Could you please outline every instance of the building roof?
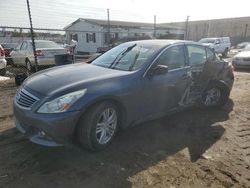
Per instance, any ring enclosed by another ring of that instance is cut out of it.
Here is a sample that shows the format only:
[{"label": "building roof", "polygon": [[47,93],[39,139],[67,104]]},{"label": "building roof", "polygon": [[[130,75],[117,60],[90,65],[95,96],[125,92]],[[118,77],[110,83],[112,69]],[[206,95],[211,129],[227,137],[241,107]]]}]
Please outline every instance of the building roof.
[{"label": "building roof", "polygon": [[[189,21],[188,23],[192,25],[192,24],[196,25],[194,24],[199,24],[210,23],[208,22],[213,23],[224,23],[243,21],[250,21],[250,17],[235,17],[231,18],[222,18],[206,20],[201,20]],[[163,26],[167,26],[167,25],[171,27],[171,26],[175,27],[184,28],[186,23],[187,22],[172,22],[168,23],[162,23],[158,25]]]},{"label": "building roof", "polygon": [[[134,22],[120,21],[114,20],[110,20],[110,27],[115,27],[132,28],[153,28],[154,26],[154,24],[152,23]],[[109,26],[108,25],[108,21],[106,20],[95,19],[83,18],[78,18],[78,19],[70,24],[64,28],[66,30],[70,28],[73,25],[79,22],[84,21],[88,22],[89,23],[105,27]],[[162,25],[161,24],[157,24],[156,27],[158,29],[183,29],[180,27],[178,27],[166,24]]]}]

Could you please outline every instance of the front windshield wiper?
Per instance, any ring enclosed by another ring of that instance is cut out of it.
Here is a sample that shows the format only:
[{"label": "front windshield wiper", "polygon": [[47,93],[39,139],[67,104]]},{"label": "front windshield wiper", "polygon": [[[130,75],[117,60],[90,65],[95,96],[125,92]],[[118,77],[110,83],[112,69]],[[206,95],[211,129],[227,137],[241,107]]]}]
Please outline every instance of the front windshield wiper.
[{"label": "front windshield wiper", "polygon": [[[129,69],[129,71],[132,71],[134,66],[135,66],[135,64],[139,56],[140,52],[140,51],[139,49],[138,53],[136,53],[134,60],[130,66]],[[141,50],[142,47],[140,47]]]},{"label": "front windshield wiper", "polygon": [[134,45],[130,46],[125,50],[119,53],[113,61],[108,68],[112,68],[114,66],[120,61],[123,56],[124,58],[125,53],[126,54],[133,49],[136,45],[135,43]]}]

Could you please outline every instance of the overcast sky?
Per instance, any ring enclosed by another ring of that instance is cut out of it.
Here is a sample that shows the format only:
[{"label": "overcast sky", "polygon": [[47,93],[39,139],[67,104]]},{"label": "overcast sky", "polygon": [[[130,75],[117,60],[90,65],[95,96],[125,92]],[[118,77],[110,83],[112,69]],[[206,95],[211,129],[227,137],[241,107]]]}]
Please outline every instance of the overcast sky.
[{"label": "overcast sky", "polygon": [[[244,0],[231,1],[227,0],[209,0],[205,1],[197,0],[137,0],[125,0],[121,1],[117,0],[30,0],[31,10],[34,23],[34,27],[51,28],[56,28],[61,29],[73,21],[80,17],[102,19],[107,19],[107,8],[110,8],[110,19],[128,21],[153,22],[153,16],[157,15],[157,23],[162,23],[180,21],[185,21],[186,17],[190,15],[190,20],[198,20],[234,17],[250,16],[250,0]],[[26,0],[7,0],[9,1],[0,0],[0,26],[16,26],[25,27],[29,26],[27,11]]]}]

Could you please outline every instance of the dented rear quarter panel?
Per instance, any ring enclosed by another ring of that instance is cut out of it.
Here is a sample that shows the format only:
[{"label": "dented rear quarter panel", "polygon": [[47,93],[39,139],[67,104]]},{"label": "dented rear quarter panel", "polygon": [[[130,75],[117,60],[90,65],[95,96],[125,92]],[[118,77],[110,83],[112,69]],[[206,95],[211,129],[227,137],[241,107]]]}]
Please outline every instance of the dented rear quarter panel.
[{"label": "dented rear quarter panel", "polygon": [[218,60],[218,59],[214,61],[209,61],[205,63],[204,68],[198,80],[199,84],[203,84],[204,88],[208,86],[208,84],[212,81],[218,81],[224,84],[228,87],[229,90],[231,90],[233,84],[234,78],[231,68],[231,67],[228,62],[222,60]]}]

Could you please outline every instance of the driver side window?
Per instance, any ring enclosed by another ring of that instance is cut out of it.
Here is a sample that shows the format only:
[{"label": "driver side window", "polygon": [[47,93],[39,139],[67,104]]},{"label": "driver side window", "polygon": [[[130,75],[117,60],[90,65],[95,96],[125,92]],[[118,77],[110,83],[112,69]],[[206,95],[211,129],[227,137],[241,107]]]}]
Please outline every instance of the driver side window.
[{"label": "driver side window", "polygon": [[18,44],[15,49],[18,50],[20,50],[21,46],[22,46],[22,42]]},{"label": "driver side window", "polygon": [[174,46],[169,48],[164,52],[161,55],[158,59],[157,62],[157,64],[161,65],[165,65],[168,66],[168,69],[171,70],[183,67],[185,66],[185,61],[184,46],[182,45],[177,45],[179,46]]}]

